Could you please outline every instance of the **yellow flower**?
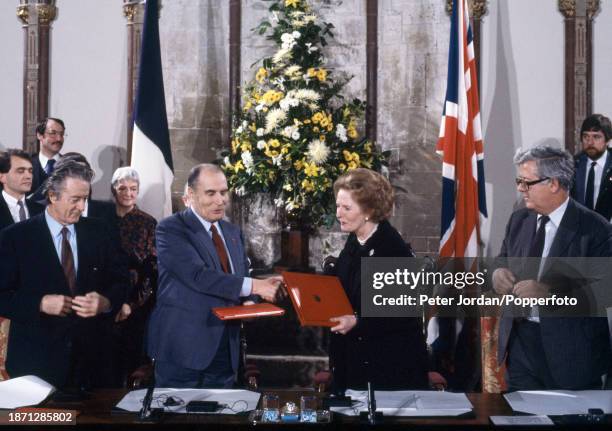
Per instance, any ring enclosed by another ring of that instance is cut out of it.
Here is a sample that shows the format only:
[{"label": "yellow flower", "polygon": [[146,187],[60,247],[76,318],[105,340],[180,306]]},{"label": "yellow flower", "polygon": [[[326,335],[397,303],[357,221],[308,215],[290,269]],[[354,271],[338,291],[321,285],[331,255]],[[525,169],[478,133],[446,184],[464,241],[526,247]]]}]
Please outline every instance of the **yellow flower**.
[{"label": "yellow flower", "polygon": [[341,171],[347,170],[346,169],[346,165],[344,163],[340,163],[338,166]]},{"label": "yellow flower", "polygon": [[354,152],[352,154],[352,160],[356,161],[354,162],[358,162],[360,161],[360,157],[358,153]]},{"label": "yellow flower", "polygon": [[237,173],[242,169],[244,169],[244,167],[241,160],[238,160],[234,166],[234,170],[236,174]]},{"label": "yellow flower", "polygon": [[310,192],[314,190],[314,186],[313,182],[307,179],[304,179],[301,184],[301,185],[305,192]]},{"label": "yellow flower", "polygon": [[317,75],[316,69],[314,68],[310,68],[307,70],[307,74],[309,77],[313,77]]},{"label": "yellow flower", "polygon": [[320,121],[320,125],[324,128],[327,128],[329,125],[330,124],[327,118],[325,117]]},{"label": "yellow flower", "polygon": [[309,119],[305,119],[303,123],[306,124],[310,124],[311,122],[311,120]]},{"label": "yellow flower", "polygon": [[333,129],[333,124],[331,123],[327,126],[327,129],[330,133]]},{"label": "yellow flower", "polygon": [[251,132],[256,132],[257,128],[255,123],[251,123],[249,126],[249,130],[253,131]]},{"label": "yellow flower", "polygon": [[317,78],[320,82],[324,82],[325,81],[327,76],[327,71],[324,69],[322,68],[318,70],[316,74]]},{"label": "yellow flower", "polygon": [[279,153],[277,150],[274,150],[266,149],[264,153],[267,156],[271,158],[276,157],[280,154]]},{"label": "yellow flower", "polygon": [[312,122],[315,124],[319,123],[324,117],[323,113],[319,112],[316,112],[312,117]]},{"label": "yellow flower", "polygon": [[358,137],[358,134],[355,128],[349,128],[347,132],[347,134],[350,138],[355,139]]},{"label": "yellow flower", "polygon": [[248,142],[244,142],[241,144],[241,148],[242,152],[252,151],[252,147],[250,143]]},{"label": "yellow flower", "polygon": [[359,166],[357,162],[352,161],[348,163],[348,170],[356,169]]},{"label": "yellow flower", "polygon": [[300,170],[303,168],[304,164],[302,160],[298,160],[294,162],[294,165],[295,169],[299,171]]},{"label": "yellow flower", "polygon": [[319,133],[320,131],[319,127],[313,127],[313,132],[315,133]]},{"label": "yellow flower", "polygon": [[283,146],[281,149],[281,154],[287,154],[289,149],[288,146]]},{"label": "yellow flower", "polygon": [[321,142],[325,142],[326,137],[324,135],[320,135],[319,138],[319,139]]},{"label": "yellow flower", "polygon": [[231,141],[232,150],[232,154],[236,154],[237,150],[238,146],[239,148],[240,143],[238,139],[235,139]]},{"label": "yellow flower", "polygon": [[304,172],[307,176],[311,177],[315,177],[318,176],[318,171],[319,169],[316,164],[312,163],[305,162],[304,165]]},{"label": "yellow flower", "polygon": [[352,154],[347,150],[343,150],[343,153],[342,151],[345,160],[348,162],[350,162],[352,159]]},{"label": "yellow flower", "polygon": [[364,150],[365,150],[367,154],[371,154],[372,150],[372,144],[368,142],[364,146]]},{"label": "yellow flower", "polygon": [[263,83],[264,79],[267,77],[268,73],[266,69],[262,67],[260,67],[256,74],[256,79],[260,84]]},{"label": "yellow flower", "polygon": [[299,3],[299,0],[285,0],[285,7],[290,7],[297,8]]},{"label": "yellow flower", "polygon": [[252,104],[250,101],[247,101],[244,106],[243,109],[245,112],[249,110],[250,108],[251,110]]},{"label": "yellow flower", "polygon": [[280,146],[280,142],[276,139],[271,139],[268,141],[268,145],[275,148]]}]

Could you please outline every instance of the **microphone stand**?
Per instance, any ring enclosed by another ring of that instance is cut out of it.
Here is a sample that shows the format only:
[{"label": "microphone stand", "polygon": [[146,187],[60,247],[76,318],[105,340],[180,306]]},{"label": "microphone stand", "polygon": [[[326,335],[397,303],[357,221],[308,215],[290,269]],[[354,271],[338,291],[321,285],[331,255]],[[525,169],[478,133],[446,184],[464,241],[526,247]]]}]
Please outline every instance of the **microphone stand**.
[{"label": "microphone stand", "polygon": [[368,424],[373,425],[381,423],[383,418],[383,412],[376,412],[376,405],[375,392],[371,382],[368,381],[367,385],[368,389],[368,399],[367,405],[368,409],[367,412],[360,412],[360,418],[363,422],[367,422]]},{"label": "microphone stand", "polygon": [[161,418],[164,409],[151,409],[152,400],[155,388],[155,359],[152,359],[152,366],[153,372],[145,395],[143,399],[142,407],[138,415],[139,421],[144,422],[158,422]]}]

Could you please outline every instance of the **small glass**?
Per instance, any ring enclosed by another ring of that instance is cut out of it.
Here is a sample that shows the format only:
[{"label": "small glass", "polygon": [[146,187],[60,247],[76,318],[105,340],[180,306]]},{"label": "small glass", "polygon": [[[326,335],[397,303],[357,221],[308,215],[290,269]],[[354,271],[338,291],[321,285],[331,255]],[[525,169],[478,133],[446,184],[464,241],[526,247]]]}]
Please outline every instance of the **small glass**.
[{"label": "small glass", "polygon": [[301,410],[300,418],[300,422],[313,423],[317,423],[317,398],[314,396],[305,396],[300,397],[300,412]]},{"label": "small glass", "polygon": [[278,395],[274,394],[264,394],[263,399],[263,407],[262,422],[279,422],[280,411],[279,407],[280,407],[279,399]]}]

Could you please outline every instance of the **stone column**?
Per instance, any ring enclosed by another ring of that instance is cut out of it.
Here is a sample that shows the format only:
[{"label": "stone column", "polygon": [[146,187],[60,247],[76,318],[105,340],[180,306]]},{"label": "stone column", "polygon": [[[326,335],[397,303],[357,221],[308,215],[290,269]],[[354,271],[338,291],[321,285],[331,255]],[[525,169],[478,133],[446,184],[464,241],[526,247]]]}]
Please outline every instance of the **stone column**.
[{"label": "stone column", "polygon": [[139,0],[123,0],[123,13],[127,20],[127,62],[128,66],[127,71],[127,115],[127,160],[131,160],[132,138],[133,124],[132,119],[138,76],[138,71],[144,16],[144,4]]},{"label": "stone column", "polygon": [[366,116],[365,120],[366,124],[366,136],[369,141],[377,142],[377,110],[378,46],[378,4],[377,0],[367,0],[366,7],[366,87],[367,99]]},{"label": "stone column", "polygon": [[[240,109],[241,101],[241,96],[240,91],[241,85],[240,81],[241,63],[241,14],[242,8],[240,0],[230,0],[229,5],[229,96],[229,108],[230,116],[229,120],[230,128],[235,126],[234,121],[234,117]],[[229,140],[223,143],[229,145]]]},{"label": "stone column", "polygon": [[565,148],[572,153],[578,152],[582,148],[576,148],[576,143],[580,142],[579,130],[584,118],[592,113],[592,25],[594,16],[600,11],[600,0],[559,0],[559,9],[565,18]]},{"label": "stone column", "polygon": [[23,23],[24,35],[24,76],[23,95],[24,99],[23,108],[23,149],[30,152],[37,152],[37,142],[35,128],[38,121],[49,115],[49,50],[51,23],[56,17],[57,9],[55,0],[21,0],[17,10],[17,15]]}]

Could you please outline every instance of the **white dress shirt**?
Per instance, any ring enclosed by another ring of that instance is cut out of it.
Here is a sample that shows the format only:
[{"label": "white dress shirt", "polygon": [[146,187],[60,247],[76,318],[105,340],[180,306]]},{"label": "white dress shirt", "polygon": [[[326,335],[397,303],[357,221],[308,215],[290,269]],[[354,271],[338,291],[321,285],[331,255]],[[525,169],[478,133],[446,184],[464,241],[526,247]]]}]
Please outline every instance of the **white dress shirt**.
[{"label": "white dress shirt", "polygon": [[[42,152],[39,152],[38,155],[39,161],[43,170],[46,172],[46,166],[49,159],[49,158],[45,156]],[[60,160],[61,157],[59,153],[52,157],[52,159],[54,159],[56,163]]]},{"label": "white dress shirt", "polygon": [[[7,205],[15,223],[19,222],[20,220],[19,214],[20,208],[18,204],[18,200],[12,196],[8,194],[5,190],[2,190],[2,196],[7,204]],[[25,200],[25,196],[23,196],[21,200],[23,205],[25,211],[26,217],[27,220],[29,217],[29,212]]]}]

